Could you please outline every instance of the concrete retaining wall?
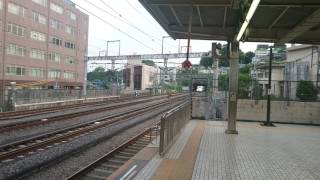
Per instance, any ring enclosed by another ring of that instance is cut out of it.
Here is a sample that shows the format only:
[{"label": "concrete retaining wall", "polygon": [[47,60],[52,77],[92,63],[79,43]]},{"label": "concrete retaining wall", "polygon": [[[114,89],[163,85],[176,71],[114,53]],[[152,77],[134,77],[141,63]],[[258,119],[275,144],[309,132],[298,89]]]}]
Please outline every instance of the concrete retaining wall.
[{"label": "concrete retaining wall", "polygon": [[15,109],[16,111],[21,110],[30,110],[34,109],[45,108],[61,106],[66,105],[79,104],[91,102],[98,102],[107,101],[111,99],[119,98],[119,96],[109,96],[107,97],[89,98],[83,99],[67,100],[63,101],[47,102],[39,103],[27,104],[19,105],[15,105]]},{"label": "concrete retaining wall", "polygon": [[[308,124],[315,124],[320,125],[320,102],[307,102],[285,101],[271,101],[271,120],[275,122],[289,123]],[[237,119],[239,120],[266,121],[266,116],[267,100],[261,100],[257,101],[253,100],[247,100],[239,99],[237,104],[238,108],[237,115]]]},{"label": "concrete retaining wall", "polygon": [[206,117],[205,117],[207,113],[206,113],[208,110],[209,105],[208,104],[208,98],[206,97],[192,97],[192,115],[191,113],[192,118],[199,119],[206,119]]}]

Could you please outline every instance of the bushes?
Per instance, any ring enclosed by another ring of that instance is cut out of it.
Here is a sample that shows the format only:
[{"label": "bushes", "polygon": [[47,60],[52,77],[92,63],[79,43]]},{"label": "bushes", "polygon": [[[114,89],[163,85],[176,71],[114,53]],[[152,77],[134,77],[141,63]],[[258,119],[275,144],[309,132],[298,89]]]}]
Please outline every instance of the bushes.
[{"label": "bushes", "polygon": [[318,90],[313,83],[314,82],[308,81],[299,81],[297,87],[296,95],[300,100],[305,101],[316,101],[318,97]]}]

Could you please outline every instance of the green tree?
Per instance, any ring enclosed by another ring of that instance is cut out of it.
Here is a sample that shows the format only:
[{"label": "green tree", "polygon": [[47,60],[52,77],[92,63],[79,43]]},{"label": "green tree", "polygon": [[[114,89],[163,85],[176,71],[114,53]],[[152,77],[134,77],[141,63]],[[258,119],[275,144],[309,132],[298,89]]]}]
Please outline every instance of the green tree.
[{"label": "green tree", "polygon": [[[238,91],[238,97],[241,98],[247,98],[249,94],[250,89],[252,80],[250,76],[250,66],[246,66],[246,67],[240,69],[239,72],[239,77],[238,84],[239,82]],[[219,75],[218,80],[218,89],[221,91],[227,91],[229,86],[229,76],[227,75]]]},{"label": "green tree", "polygon": [[219,91],[228,91],[229,83],[229,79],[228,75],[219,75],[218,78],[218,87]]},{"label": "green tree", "polygon": [[262,85],[259,84],[258,81],[254,80],[253,82],[252,93],[252,98],[257,100],[263,98],[263,89]]},{"label": "green tree", "polygon": [[239,76],[239,80],[238,93],[238,97],[241,98],[248,98],[249,93],[251,85],[251,82],[252,80],[249,74],[244,73],[240,73]]},{"label": "green tree", "polygon": [[[222,47],[221,52],[221,56],[219,59],[219,67],[229,67],[229,57],[228,53],[229,53],[228,45],[226,44],[225,43]],[[239,55],[239,59],[240,63],[245,64],[250,64],[252,61],[253,57],[255,57],[255,53],[250,51],[245,53],[240,50]],[[201,65],[208,69],[212,67],[213,60],[212,57],[204,56],[202,58],[201,56],[200,65]],[[211,51],[207,52],[210,53],[211,53]]]},{"label": "green tree", "polygon": [[88,73],[87,76],[88,81],[101,80],[103,80],[105,77],[105,69],[102,67],[98,67],[96,68],[91,72]]},{"label": "green tree", "polygon": [[314,82],[308,81],[299,81],[297,87],[296,95],[300,100],[305,101],[316,101],[318,97],[317,96],[318,94],[318,90],[313,83]]},{"label": "green tree", "polygon": [[255,53],[248,51],[250,52],[243,53],[241,50],[240,52],[240,57],[239,57],[241,65],[242,64],[250,64],[252,61],[253,57],[255,57]]},{"label": "green tree", "polygon": [[202,58],[201,56],[200,65],[202,66],[206,68],[206,69],[210,69],[212,67],[213,61],[212,57],[204,56]]},{"label": "green tree", "polygon": [[88,73],[87,76],[88,81],[95,83],[95,82],[99,82],[99,85],[100,83],[102,87],[106,88],[110,88],[112,84],[112,83],[121,82],[121,75],[122,71],[114,71],[110,70],[104,71],[106,70],[102,67],[98,67],[93,70],[93,71]]},{"label": "green tree", "polygon": [[229,49],[227,44],[225,44],[222,46],[221,53],[221,57],[219,59],[219,67],[229,67],[229,57],[228,52],[229,54]]},{"label": "green tree", "polygon": [[155,62],[151,60],[142,60],[142,63],[149,66],[153,66],[154,67],[155,66]]}]

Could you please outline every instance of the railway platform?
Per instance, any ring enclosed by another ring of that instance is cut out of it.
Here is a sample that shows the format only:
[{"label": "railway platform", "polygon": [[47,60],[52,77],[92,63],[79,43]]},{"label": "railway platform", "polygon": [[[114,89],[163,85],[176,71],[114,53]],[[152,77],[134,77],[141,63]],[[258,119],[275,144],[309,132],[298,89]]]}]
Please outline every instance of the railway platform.
[{"label": "railway platform", "polygon": [[293,125],[283,124],[277,124],[277,127],[264,127],[257,123],[251,122],[238,122],[239,135],[224,134],[227,124],[223,121],[208,121],[192,120],[185,127],[177,138],[175,142],[163,157],[158,155],[159,140],[154,140],[152,144],[142,150],[107,179],[132,179],[181,180],[185,179],[218,180],[271,180],[275,179],[306,180],[315,180],[320,179],[320,126],[314,126]]}]

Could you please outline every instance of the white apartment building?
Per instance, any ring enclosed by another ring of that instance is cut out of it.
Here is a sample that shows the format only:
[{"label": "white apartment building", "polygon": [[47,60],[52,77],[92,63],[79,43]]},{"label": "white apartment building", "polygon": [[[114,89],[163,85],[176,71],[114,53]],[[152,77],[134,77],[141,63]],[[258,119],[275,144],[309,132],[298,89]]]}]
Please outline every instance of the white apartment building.
[{"label": "white apartment building", "polygon": [[124,70],[123,78],[124,78],[125,89],[128,90],[144,90],[149,89],[154,87],[156,83],[157,68],[155,67],[146,65],[141,62],[141,60],[130,60]]},{"label": "white apartment building", "polygon": [[310,45],[301,45],[295,46],[287,49],[287,60],[285,68],[284,78],[287,84],[287,88],[285,90],[286,96],[292,98],[292,99],[296,98],[297,82],[302,80],[307,81],[313,81],[315,85],[319,88],[320,86],[319,82],[320,78],[320,46]]},{"label": "white apartment building", "polygon": [[[284,63],[280,63],[282,64],[274,64],[272,65],[271,82],[271,94],[278,97],[280,96],[283,97],[284,95],[284,70],[285,66]],[[263,88],[263,95],[267,95],[268,90],[269,70],[269,64],[260,64],[255,67],[256,71],[253,72],[253,76]]]}]

